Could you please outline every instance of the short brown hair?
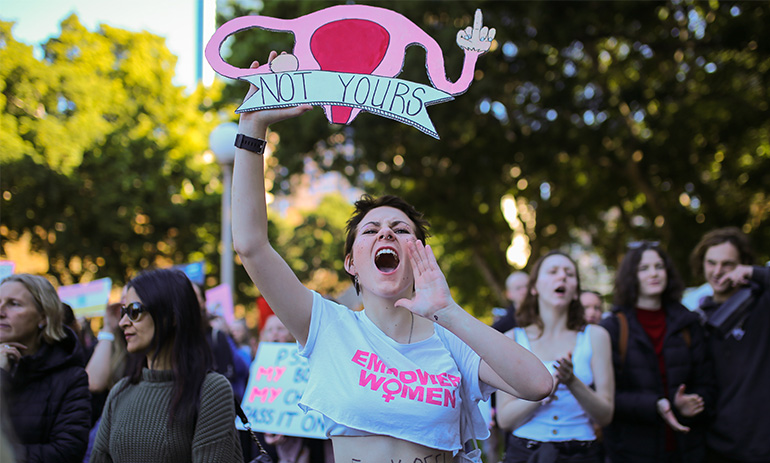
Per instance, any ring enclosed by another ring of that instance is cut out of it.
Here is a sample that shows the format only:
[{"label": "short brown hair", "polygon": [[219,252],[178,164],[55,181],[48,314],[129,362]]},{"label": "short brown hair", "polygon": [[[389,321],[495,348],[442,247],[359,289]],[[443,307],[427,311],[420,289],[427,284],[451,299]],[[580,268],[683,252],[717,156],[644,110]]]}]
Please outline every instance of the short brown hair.
[{"label": "short brown hair", "polygon": [[[376,198],[364,193],[354,204],[355,209],[346,226],[346,238],[344,252],[344,257],[346,257],[352,252],[352,248],[355,240],[357,227],[366,215],[372,210],[381,207],[390,207],[398,209],[405,213],[410,220],[414,223],[416,238],[425,244],[428,234],[429,222],[423,218],[423,214],[415,209],[413,206],[398,196],[390,195],[386,195]],[[351,280],[354,281],[354,276],[350,275]]]},{"label": "short brown hair", "polygon": [[690,264],[693,275],[697,278],[703,277],[703,263],[705,255],[709,248],[728,242],[738,250],[740,263],[744,265],[753,265],[755,257],[748,236],[736,227],[726,227],[713,230],[705,234],[693,250],[690,256]]}]

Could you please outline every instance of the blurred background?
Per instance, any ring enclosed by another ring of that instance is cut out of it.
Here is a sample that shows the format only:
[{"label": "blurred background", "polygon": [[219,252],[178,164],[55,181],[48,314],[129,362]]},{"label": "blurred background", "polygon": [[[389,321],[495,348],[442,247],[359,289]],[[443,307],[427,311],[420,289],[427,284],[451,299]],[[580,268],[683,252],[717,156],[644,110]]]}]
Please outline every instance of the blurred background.
[{"label": "blurred background", "polygon": [[[695,286],[687,257],[702,234],[716,227],[737,226],[750,235],[763,262],[770,258],[770,120],[768,113],[770,78],[770,2],[710,1],[627,2],[364,1],[355,3],[387,7],[408,17],[441,44],[449,80],[459,77],[464,53],[454,42],[458,30],[472,24],[475,8],[482,8],[485,25],[498,29],[491,51],[479,59],[471,89],[454,100],[427,109],[441,139],[436,140],[405,124],[363,112],[350,126],[329,125],[320,109],[272,128],[267,157],[271,241],[308,286],[332,297],[342,296],[351,284],[342,267],[345,222],[359,194],[398,194],[423,211],[432,223],[431,242],[458,302],[479,317],[491,319],[491,308],[505,305],[504,278],[553,248],[568,250],[579,262],[583,286],[609,294],[614,270],[629,242],[645,239],[662,242],[675,259],[686,281]],[[204,261],[206,288],[218,285],[231,264],[236,314],[255,324],[257,291],[239,264],[222,246],[226,161],[219,163],[208,138],[216,126],[238,120],[234,112],[247,90],[246,83],[215,77],[201,51],[216,27],[234,17],[255,14],[291,19],[342,2],[198,0],[116,2],[0,0],[0,259],[15,262],[15,271],[46,274],[58,287],[109,277],[117,289],[141,269]],[[254,29],[233,35],[221,52],[231,64],[246,68],[252,60],[265,61],[270,50],[291,51],[293,35]],[[401,78],[428,84],[423,47],[409,47]]]}]

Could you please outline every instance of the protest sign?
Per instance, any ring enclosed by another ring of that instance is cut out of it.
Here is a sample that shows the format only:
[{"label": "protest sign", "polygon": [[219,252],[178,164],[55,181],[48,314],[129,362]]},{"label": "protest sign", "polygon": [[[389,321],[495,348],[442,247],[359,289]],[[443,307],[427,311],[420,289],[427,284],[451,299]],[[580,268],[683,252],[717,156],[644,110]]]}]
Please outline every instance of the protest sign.
[{"label": "protest sign", "polygon": [[173,268],[183,271],[188,277],[191,281],[199,286],[203,286],[205,279],[205,271],[204,267],[205,263],[204,261],[196,262],[174,266]]},{"label": "protest sign", "polygon": [[233,304],[232,291],[229,285],[225,283],[222,284],[205,291],[206,301],[206,309],[210,314],[222,317],[228,324],[234,322],[234,309]]},{"label": "protest sign", "polygon": [[[482,12],[476,9],[473,25],[459,30],[456,36],[456,43],[464,53],[463,65],[460,77],[454,82],[448,80],[442,49],[437,42],[422,29],[403,15],[389,9],[365,5],[336,5],[293,19],[285,19],[256,15],[233,18],[215,32],[206,46],[205,55],[212,68],[222,76],[249,81],[257,87],[257,92],[236,111],[240,112],[305,104],[322,106],[329,123],[350,124],[362,110],[409,124],[434,138],[440,138],[428,116],[426,106],[451,100],[468,89],[474,78],[477,58],[492,48],[496,30],[482,25]],[[252,28],[293,34],[295,43],[290,53],[282,53],[270,62],[255,68],[238,68],[226,63],[219,52],[229,35]],[[423,46],[426,53],[425,65],[430,86],[395,78],[403,71],[406,49],[413,45]]]},{"label": "protest sign", "polygon": [[15,263],[12,261],[0,261],[0,282],[7,277],[13,274],[15,269]]},{"label": "protest sign", "polygon": [[[241,406],[248,418],[252,429],[257,431],[284,435],[326,439],[322,415],[312,411],[306,414],[297,406],[307,384],[309,372],[309,366],[306,358],[299,356],[296,343],[281,343],[261,342],[255,360],[252,362],[250,376]],[[244,429],[240,421],[236,419],[236,424],[239,429]]]},{"label": "protest sign", "polygon": [[112,286],[112,282],[110,278],[104,278],[90,282],[64,286],[59,287],[58,292],[60,299],[71,306],[76,317],[83,317],[102,316],[109,301],[110,291]]}]

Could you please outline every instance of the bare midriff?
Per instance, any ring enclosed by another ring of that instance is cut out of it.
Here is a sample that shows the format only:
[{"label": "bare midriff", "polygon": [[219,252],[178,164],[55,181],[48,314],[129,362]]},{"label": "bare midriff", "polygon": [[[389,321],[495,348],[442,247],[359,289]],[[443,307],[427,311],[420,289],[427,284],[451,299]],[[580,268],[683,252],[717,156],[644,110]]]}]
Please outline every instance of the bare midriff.
[{"label": "bare midriff", "polygon": [[335,463],[452,463],[454,452],[434,449],[418,444],[387,436],[375,435],[377,436],[338,436],[332,437]]}]

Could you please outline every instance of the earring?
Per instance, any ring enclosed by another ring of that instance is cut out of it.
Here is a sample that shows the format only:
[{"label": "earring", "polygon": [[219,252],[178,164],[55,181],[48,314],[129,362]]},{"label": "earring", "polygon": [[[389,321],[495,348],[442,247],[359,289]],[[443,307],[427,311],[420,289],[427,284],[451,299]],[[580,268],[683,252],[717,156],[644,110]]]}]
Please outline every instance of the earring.
[{"label": "earring", "polygon": [[358,274],[357,274],[355,275],[354,276],[354,285],[357,295],[360,295],[360,287]]}]

